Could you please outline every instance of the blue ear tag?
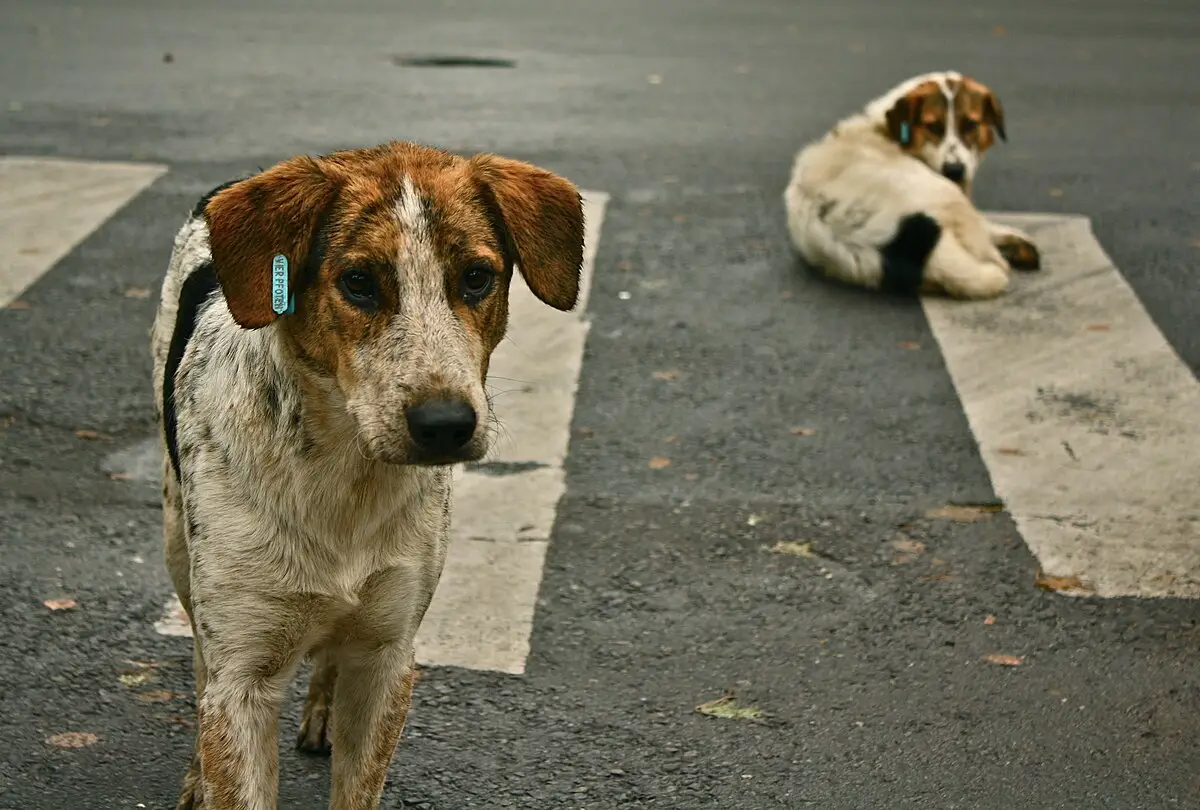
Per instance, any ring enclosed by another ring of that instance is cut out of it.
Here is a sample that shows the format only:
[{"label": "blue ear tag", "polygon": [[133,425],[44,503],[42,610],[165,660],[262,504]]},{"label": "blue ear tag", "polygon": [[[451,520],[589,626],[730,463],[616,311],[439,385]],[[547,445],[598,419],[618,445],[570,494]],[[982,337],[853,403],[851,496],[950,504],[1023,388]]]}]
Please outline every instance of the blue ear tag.
[{"label": "blue ear tag", "polygon": [[910,140],[910,130],[909,123],[906,121],[901,123],[900,128],[899,139],[900,145],[907,145]]},{"label": "blue ear tag", "polygon": [[277,254],[274,258],[272,264],[272,309],[278,315],[293,314],[295,310],[294,297],[289,288],[288,258],[282,254]]}]

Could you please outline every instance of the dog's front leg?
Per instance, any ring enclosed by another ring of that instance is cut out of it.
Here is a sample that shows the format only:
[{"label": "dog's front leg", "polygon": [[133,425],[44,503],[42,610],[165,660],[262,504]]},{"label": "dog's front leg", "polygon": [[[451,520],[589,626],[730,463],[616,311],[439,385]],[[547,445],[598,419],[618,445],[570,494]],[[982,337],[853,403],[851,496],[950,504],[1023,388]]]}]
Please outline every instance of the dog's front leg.
[{"label": "dog's front leg", "polygon": [[288,600],[238,592],[225,589],[201,597],[193,590],[198,636],[208,675],[200,702],[198,739],[205,810],[276,810],[278,789],[277,718],[287,688],[303,650],[304,622],[303,612]]},{"label": "dog's front leg", "polygon": [[378,808],[389,765],[405,724],[411,701],[414,673],[412,643],[396,643],[373,648],[357,645],[343,648],[334,700],[333,723],[332,810],[374,810]]},{"label": "dog's front leg", "polygon": [[374,810],[378,808],[390,761],[404,728],[411,702],[415,669],[413,641],[440,575],[444,545],[418,566],[401,566],[376,573],[362,593],[362,607],[337,649],[338,669],[332,716],[333,720],[331,810]]}]

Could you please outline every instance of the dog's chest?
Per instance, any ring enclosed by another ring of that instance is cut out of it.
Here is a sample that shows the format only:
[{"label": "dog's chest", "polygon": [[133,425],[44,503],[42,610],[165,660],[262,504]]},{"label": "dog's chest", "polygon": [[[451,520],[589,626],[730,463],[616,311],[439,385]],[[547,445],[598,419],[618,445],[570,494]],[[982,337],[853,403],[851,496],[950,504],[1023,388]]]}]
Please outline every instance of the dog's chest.
[{"label": "dog's chest", "polygon": [[193,559],[201,559],[200,571],[239,577],[252,570],[265,589],[281,594],[303,593],[324,596],[349,606],[356,604],[364,584],[377,572],[398,567],[419,567],[427,560],[441,558],[448,520],[449,472],[435,468],[392,467],[363,460],[352,447],[331,453],[314,453],[304,457],[258,442],[234,441],[227,445],[231,463],[214,467],[203,450],[189,476],[197,535],[189,538]]},{"label": "dog's chest", "polygon": [[376,572],[398,566],[415,564],[438,553],[445,532],[443,504],[448,496],[446,477],[439,471],[427,469],[394,470],[374,465],[347,463],[319,458],[293,467],[288,488],[275,494],[276,525],[291,526],[282,539],[283,554],[288,560],[284,567],[304,592],[323,594],[353,603],[363,584]]}]

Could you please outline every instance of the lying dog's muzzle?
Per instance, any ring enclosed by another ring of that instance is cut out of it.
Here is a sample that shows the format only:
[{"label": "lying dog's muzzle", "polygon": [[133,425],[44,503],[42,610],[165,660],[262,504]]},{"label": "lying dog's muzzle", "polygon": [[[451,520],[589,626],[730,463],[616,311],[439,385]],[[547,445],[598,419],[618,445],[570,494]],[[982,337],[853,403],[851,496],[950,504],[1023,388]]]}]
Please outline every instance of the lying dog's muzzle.
[{"label": "lying dog's muzzle", "polygon": [[964,182],[966,175],[966,167],[963,163],[954,162],[944,164],[942,168],[942,174],[948,179],[956,184],[960,185]]}]

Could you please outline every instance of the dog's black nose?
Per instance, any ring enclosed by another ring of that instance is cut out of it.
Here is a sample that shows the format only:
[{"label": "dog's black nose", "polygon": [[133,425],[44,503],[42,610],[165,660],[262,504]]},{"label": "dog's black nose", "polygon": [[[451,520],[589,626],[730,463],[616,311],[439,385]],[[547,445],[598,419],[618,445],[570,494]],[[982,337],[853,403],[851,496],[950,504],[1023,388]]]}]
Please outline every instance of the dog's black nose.
[{"label": "dog's black nose", "polygon": [[963,163],[953,162],[943,164],[942,172],[945,177],[958,185],[964,180],[966,173],[966,168]]},{"label": "dog's black nose", "polygon": [[463,400],[433,399],[408,408],[406,412],[406,420],[413,440],[421,450],[435,455],[448,454],[461,449],[473,436],[477,422],[477,416],[473,407]]}]

